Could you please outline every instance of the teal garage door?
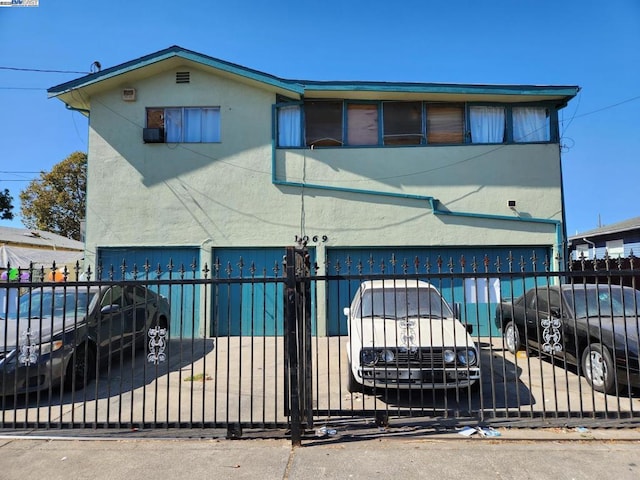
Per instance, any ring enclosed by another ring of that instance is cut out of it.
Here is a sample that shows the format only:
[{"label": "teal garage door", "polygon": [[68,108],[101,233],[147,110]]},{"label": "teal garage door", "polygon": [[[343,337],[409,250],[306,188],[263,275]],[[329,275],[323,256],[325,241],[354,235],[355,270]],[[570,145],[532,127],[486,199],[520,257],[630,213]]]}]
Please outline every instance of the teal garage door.
[{"label": "teal garage door", "polygon": [[[219,265],[219,272],[213,272],[214,278],[219,278],[224,281],[213,284],[212,299],[213,319],[210,336],[278,336],[284,334],[284,308],[283,259],[286,253],[285,247],[275,248],[213,248],[213,264]],[[310,249],[311,262],[315,262],[315,252]],[[315,309],[312,299],[312,313],[315,319]],[[227,279],[242,280],[231,282],[223,282]]]},{"label": "teal garage door", "polygon": [[[114,280],[122,279],[121,265],[126,264],[126,279],[133,279],[134,264],[138,272],[137,279],[145,279],[144,265],[148,262],[151,267],[148,278],[152,280],[177,280],[183,277],[180,271],[181,267],[185,268],[184,279],[200,278],[199,256],[200,252],[199,248],[191,247],[156,248],[152,247],[136,248],[120,247],[116,248],[98,248],[98,265],[102,265],[102,280],[109,279],[110,269],[113,268]],[[174,338],[181,337],[192,337],[200,332],[199,290],[202,286],[174,284],[176,285],[159,285],[159,293],[169,299],[171,306],[171,316],[170,335]],[[169,264],[174,266],[171,274],[169,270]],[[161,275],[156,274],[159,266]]]},{"label": "teal garage door", "polygon": [[[515,282],[490,274],[496,271],[495,263],[497,258],[501,259],[503,272],[509,269],[506,260],[510,253],[518,262],[521,256],[528,260],[534,252],[540,261],[550,254],[550,249],[542,247],[494,248],[401,248],[386,247],[388,248],[344,248],[327,250],[327,260],[331,266],[340,265],[340,275],[358,275],[360,264],[362,276],[369,274],[381,274],[384,264],[384,273],[402,275],[405,260],[409,267],[407,273],[415,274],[414,259],[419,258],[419,273],[426,272],[426,262],[430,263],[430,273],[438,273],[438,256],[444,261],[441,272],[445,273],[449,272],[448,262],[453,259],[455,277],[451,279],[430,279],[426,273],[424,279],[434,284],[442,293],[447,302],[458,304],[460,308],[461,320],[474,326],[474,335],[487,336],[500,334],[493,321],[497,304],[500,299],[486,293],[498,290],[503,298],[519,296],[525,289],[533,286],[535,280],[531,279]],[[328,336],[347,335],[347,322],[343,312],[344,307],[348,307],[361,281],[357,280],[329,281],[327,304],[327,312]],[[466,272],[472,272],[471,262],[475,258],[478,263],[478,272],[484,272],[483,260],[486,254],[490,260],[489,274],[479,280],[463,274],[459,261],[463,255],[466,261]],[[530,261],[526,261],[525,272],[532,272]],[[519,265],[513,268],[520,269]]]}]

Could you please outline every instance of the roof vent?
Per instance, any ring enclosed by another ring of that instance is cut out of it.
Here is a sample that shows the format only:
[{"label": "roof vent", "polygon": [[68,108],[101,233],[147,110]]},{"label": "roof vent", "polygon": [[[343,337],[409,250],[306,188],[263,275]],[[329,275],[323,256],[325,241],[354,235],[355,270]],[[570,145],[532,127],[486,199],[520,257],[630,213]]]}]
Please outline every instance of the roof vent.
[{"label": "roof vent", "polygon": [[177,84],[186,83],[190,83],[190,72],[176,72],[176,82]]}]

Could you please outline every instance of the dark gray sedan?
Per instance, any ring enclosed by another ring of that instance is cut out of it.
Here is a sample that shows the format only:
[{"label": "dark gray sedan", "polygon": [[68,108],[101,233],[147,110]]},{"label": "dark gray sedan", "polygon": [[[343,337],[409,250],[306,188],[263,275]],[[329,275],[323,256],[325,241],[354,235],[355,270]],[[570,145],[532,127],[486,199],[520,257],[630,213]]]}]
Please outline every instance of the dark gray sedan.
[{"label": "dark gray sedan", "polygon": [[168,335],[170,309],[167,299],[140,285],[78,286],[62,284],[54,287],[34,288],[19,297],[18,304],[10,309],[5,318],[0,318],[0,395],[11,395],[32,392],[61,385],[70,389],[82,388],[95,378],[101,365],[118,353],[132,353],[147,342],[151,345],[161,345]]},{"label": "dark gray sedan", "polygon": [[531,289],[517,299],[502,302],[496,312],[496,324],[502,330],[505,346],[512,354],[524,346],[535,349],[542,353],[561,358],[578,367],[580,372],[595,390],[606,393],[622,392],[622,385],[640,387],[639,344],[640,320],[640,292],[629,287],[606,285],[582,285],[539,286]]}]

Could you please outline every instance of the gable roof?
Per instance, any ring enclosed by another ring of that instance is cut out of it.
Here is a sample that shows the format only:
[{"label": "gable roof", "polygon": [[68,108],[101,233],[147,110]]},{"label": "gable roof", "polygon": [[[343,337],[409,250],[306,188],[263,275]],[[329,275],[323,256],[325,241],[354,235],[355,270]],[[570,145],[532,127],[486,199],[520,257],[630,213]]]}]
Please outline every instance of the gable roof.
[{"label": "gable roof", "polygon": [[[336,92],[343,94],[350,91],[352,98],[367,98],[386,96],[392,99],[394,94],[409,95],[430,95],[434,100],[464,96],[467,100],[517,96],[519,101],[556,100],[562,107],[579,92],[578,86],[508,85],[486,85],[398,82],[289,80],[185,49],[175,45],[168,48],[61,84],[48,89],[48,96],[59,98],[72,108],[87,109],[91,106],[86,100],[93,92],[121,84],[125,80],[148,77],[173,66],[177,67],[189,63],[210,69],[221,75],[233,77],[240,81],[259,85],[281,94],[295,98],[307,97],[328,98],[336,97]],[[84,91],[86,95],[73,95],[78,90]]]},{"label": "gable roof", "polygon": [[640,230],[640,217],[637,217],[626,220],[587,231],[569,237],[569,240],[580,240],[586,237],[595,237],[604,235],[622,233],[635,230]]}]

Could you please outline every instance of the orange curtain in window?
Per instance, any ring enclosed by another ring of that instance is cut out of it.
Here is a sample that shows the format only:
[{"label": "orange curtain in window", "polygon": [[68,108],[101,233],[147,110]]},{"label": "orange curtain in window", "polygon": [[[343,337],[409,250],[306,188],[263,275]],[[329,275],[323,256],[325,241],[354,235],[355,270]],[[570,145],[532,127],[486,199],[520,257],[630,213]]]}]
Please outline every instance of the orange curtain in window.
[{"label": "orange curtain in window", "polygon": [[429,105],[427,108],[427,143],[432,144],[459,144],[464,142],[464,111],[462,106]]}]

